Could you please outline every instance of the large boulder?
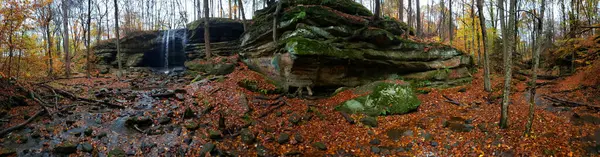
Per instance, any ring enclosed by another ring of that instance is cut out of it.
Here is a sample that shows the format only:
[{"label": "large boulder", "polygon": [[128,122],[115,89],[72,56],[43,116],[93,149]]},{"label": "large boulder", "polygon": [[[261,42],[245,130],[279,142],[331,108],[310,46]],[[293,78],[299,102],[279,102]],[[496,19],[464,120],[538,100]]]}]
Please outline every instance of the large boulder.
[{"label": "large boulder", "polygon": [[473,64],[470,56],[456,49],[445,45],[434,43],[422,43],[405,39],[404,36],[413,34],[413,30],[402,22],[387,19],[373,20],[369,11],[361,5],[351,0],[327,0],[317,4],[314,0],[283,1],[277,29],[277,39],[274,43],[272,34],[273,18],[276,4],[257,12],[254,21],[240,39],[242,49],[241,56],[244,62],[251,68],[286,86],[298,87],[311,86],[331,87],[340,86],[357,86],[384,79],[394,76],[399,76],[406,79],[422,80],[435,84],[444,84],[458,80],[470,80],[470,68]]},{"label": "large boulder", "polygon": [[337,110],[348,113],[353,114],[359,113],[373,116],[403,114],[416,110],[421,103],[412,89],[409,84],[401,81],[377,81],[350,90],[352,93],[360,95],[365,95],[344,102],[336,108]]},{"label": "large boulder", "polygon": [[[125,67],[156,67],[160,68],[167,67],[183,67],[185,61],[194,59],[204,57],[204,19],[187,24],[187,28],[155,31],[138,31],[127,34],[120,39],[120,45],[122,64]],[[239,46],[237,41],[243,32],[243,25],[239,22],[233,20],[221,18],[211,18],[210,23],[210,39],[213,53],[226,56],[234,54]],[[111,39],[102,41],[93,48],[96,58],[96,62],[104,73],[107,73],[107,69],[118,66],[116,47],[116,39]]]}]

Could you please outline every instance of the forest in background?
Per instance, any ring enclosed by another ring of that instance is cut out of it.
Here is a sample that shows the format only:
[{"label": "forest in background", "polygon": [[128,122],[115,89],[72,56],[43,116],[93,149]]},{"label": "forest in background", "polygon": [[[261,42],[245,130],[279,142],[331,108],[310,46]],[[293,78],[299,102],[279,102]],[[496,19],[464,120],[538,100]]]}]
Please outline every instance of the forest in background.
[{"label": "forest in background", "polygon": [[[115,37],[116,32],[123,36],[135,31],[161,30],[185,27],[189,22],[202,18],[203,2],[199,0],[159,0],[147,1],[125,0],[115,1],[101,0],[3,0],[0,9],[0,52],[2,52],[0,70],[3,77],[27,78],[36,79],[48,77],[64,77],[66,69],[73,69],[73,72],[87,73],[87,62],[95,57],[88,50],[100,41]],[[600,17],[598,13],[599,5],[597,0],[526,0],[517,2],[514,9],[517,20],[513,22],[515,27],[506,33],[502,33],[502,8],[508,8],[509,2],[499,7],[498,1],[481,1],[482,8],[478,8],[475,0],[431,0],[423,1],[401,0],[382,0],[381,17],[392,18],[405,22],[419,32],[417,36],[418,40],[440,42],[450,45],[471,54],[475,58],[477,64],[481,65],[484,39],[487,39],[490,55],[502,54],[502,34],[514,34],[514,52],[519,61],[529,62],[536,47],[536,39],[541,39],[540,45],[546,50],[554,49],[566,44],[571,40],[583,39],[597,34]],[[242,1],[241,5],[235,0],[209,0],[210,17],[222,17],[240,20],[242,15],[250,18],[256,10],[262,9],[270,2],[263,0]],[[369,0],[358,1],[371,10],[375,10],[375,1]],[[537,35],[538,19],[543,19],[541,34]],[[118,31],[114,30],[115,19],[122,23]],[[542,59],[550,58],[547,50],[542,52]],[[481,33],[481,26],[485,26],[485,37]],[[121,10],[115,15],[115,6],[119,6]],[[541,6],[545,6],[546,13],[540,10]],[[241,14],[242,7],[246,8],[245,14]],[[482,25],[480,16],[484,17]]]},{"label": "forest in background", "polygon": [[[374,154],[419,155],[427,154],[486,155],[548,155],[574,156],[600,153],[599,105],[600,78],[595,75],[600,71],[599,0],[357,0],[280,0],[156,0],[152,1],[120,0],[2,0],[0,11],[0,106],[0,123],[7,127],[1,131],[0,155],[63,154],[145,154],[222,155],[243,154],[263,156],[278,155],[345,154],[370,155]],[[122,48],[131,55],[147,55],[137,48],[154,54],[167,70],[165,74],[127,64],[142,60],[127,56],[123,71]],[[323,33],[316,37],[294,36],[299,31],[326,29],[322,25],[347,26],[357,23],[356,30],[346,31],[347,38],[339,38]],[[185,58],[186,73],[170,73],[170,61],[175,60],[169,54],[169,42],[181,44],[176,53],[192,53],[195,57]],[[265,61],[279,71],[283,81],[275,84],[268,71],[255,70]],[[213,39],[209,33],[220,33],[213,30],[236,30],[241,36]],[[194,33],[195,42],[187,43],[188,34],[203,31],[204,37]],[[426,85],[438,80],[448,87],[440,88]],[[367,109],[378,96],[384,102],[376,104],[375,110]],[[145,45],[145,36],[162,42]],[[294,29],[286,28],[286,22],[298,20]],[[373,80],[369,74],[385,76],[383,80]],[[463,84],[453,84],[456,78],[468,80]],[[118,65],[117,77],[110,72]],[[413,81],[410,72],[419,73]],[[296,92],[288,91],[294,82]],[[389,74],[367,73],[378,70]],[[273,47],[266,51],[254,47]],[[278,54],[285,47],[288,54]],[[335,92],[325,85],[335,86]],[[103,73],[100,66],[108,66]],[[353,112],[358,107],[362,112]],[[211,55],[211,44],[215,50]]]}]

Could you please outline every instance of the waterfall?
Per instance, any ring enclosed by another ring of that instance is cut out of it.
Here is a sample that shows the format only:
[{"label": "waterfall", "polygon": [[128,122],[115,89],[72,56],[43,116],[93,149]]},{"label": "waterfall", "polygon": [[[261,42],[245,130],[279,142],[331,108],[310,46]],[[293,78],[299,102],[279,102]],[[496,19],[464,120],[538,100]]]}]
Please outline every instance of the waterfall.
[{"label": "waterfall", "polygon": [[[185,48],[187,45],[187,29],[170,29],[162,31],[161,46],[159,55],[156,56],[159,62],[157,68],[159,68],[162,73],[168,74],[175,71],[180,71],[183,67],[183,63],[185,60]],[[162,62],[159,61],[162,60]]]},{"label": "waterfall", "polygon": [[166,38],[166,42],[164,42],[165,44],[165,57],[164,68],[168,70],[167,71],[168,73],[169,65],[169,61],[168,63],[169,57],[169,48],[170,34],[171,30],[170,29],[166,31],[167,33]]}]

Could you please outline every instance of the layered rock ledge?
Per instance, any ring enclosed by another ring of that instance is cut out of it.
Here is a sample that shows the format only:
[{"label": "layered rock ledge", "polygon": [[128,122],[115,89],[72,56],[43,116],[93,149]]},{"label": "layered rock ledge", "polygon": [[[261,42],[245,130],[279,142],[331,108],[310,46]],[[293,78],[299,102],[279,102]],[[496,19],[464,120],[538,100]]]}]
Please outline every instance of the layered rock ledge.
[{"label": "layered rock ledge", "polygon": [[325,1],[301,0],[283,2],[278,22],[276,41],[272,39],[273,18],[276,9],[275,5],[256,12],[254,21],[240,39],[242,50],[240,54],[246,64],[253,69],[280,83],[285,86],[298,87],[314,86],[319,87],[354,86],[366,84],[374,81],[392,78],[401,78],[411,80],[419,80],[428,85],[450,85],[461,82],[469,81],[471,77],[469,68],[473,65],[471,57],[463,52],[445,45],[434,43],[422,43],[409,40],[404,37],[414,33],[406,24],[394,20],[384,19],[374,20],[371,13],[363,6],[351,0],[331,0]]},{"label": "layered rock ledge", "polygon": [[[156,67],[160,68],[169,67],[183,67],[186,61],[204,57],[204,20],[202,19],[188,24],[187,28],[155,31],[140,31],[131,33],[120,39],[122,63],[125,68],[132,67]],[[238,51],[239,45],[237,41],[244,31],[243,26],[240,22],[228,19],[220,18],[210,18],[210,39],[213,53],[226,56],[234,54]],[[97,57],[96,64],[102,73],[107,73],[109,69],[117,67],[116,39],[104,40],[92,49]]]}]

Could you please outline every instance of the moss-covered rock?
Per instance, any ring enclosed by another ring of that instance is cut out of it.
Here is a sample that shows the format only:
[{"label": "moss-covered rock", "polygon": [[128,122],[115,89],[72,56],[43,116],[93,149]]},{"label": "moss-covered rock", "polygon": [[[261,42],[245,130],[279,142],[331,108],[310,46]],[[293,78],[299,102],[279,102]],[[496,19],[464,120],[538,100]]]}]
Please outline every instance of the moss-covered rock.
[{"label": "moss-covered rock", "polygon": [[[458,69],[472,66],[472,59],[462,52],[445,45],[434,43],[422,43],[404,39],[404,35],[413,35],[413,30],[404,23],[390,19],[383,19],[375,20],[366,16],[371,16],[369,12],[362,13],[366,8],[349,0],[328,0],[324,1],[308,0],[297,0],[295,1],[284,1],[279,15],[277,28],[273,28],[273,20],[276,4],[256,12],[253,22],[240,40],[242,49],[241,58],[251,69],[261,73],[285,87],[324,86],[330,87],[343,86],[357,86],[388,78],[393,75],[405,75],[443,69]],[[448,74],[445,81],[462,77],[452,77]],[[278,30],[274,40],[273,29]],[[460,75],[469,77],[471,75]]]},{"label": "moss-covered rock", "polygon": [[354,89],[354,92],[364,92],[365,89],[371,91],[366,91],[371,94],[346,101],[337,107],[336,109],[343,112],[352,113],[361,113],[373,116],[383,115],[404,114],[415,110],[422,103],[418,99],[410,86],[404,83],[397,83],[379,81]]},{"label": "moss-covered rock", "polygon": [[292,1],[287,1],[286,5],[288,6],[307,5],[318,5],[330,7],[337,10],[348,14],[362,16],[373,16],[373,15],[370,10],[369,10],[360,4],[352,0],[296,0]]},{"label": "moss-covered rock", "polygon": [[123,149],[119,148],[116,148],[108,152],[108,157],[125,157],[126,155],[125,151]]}]

